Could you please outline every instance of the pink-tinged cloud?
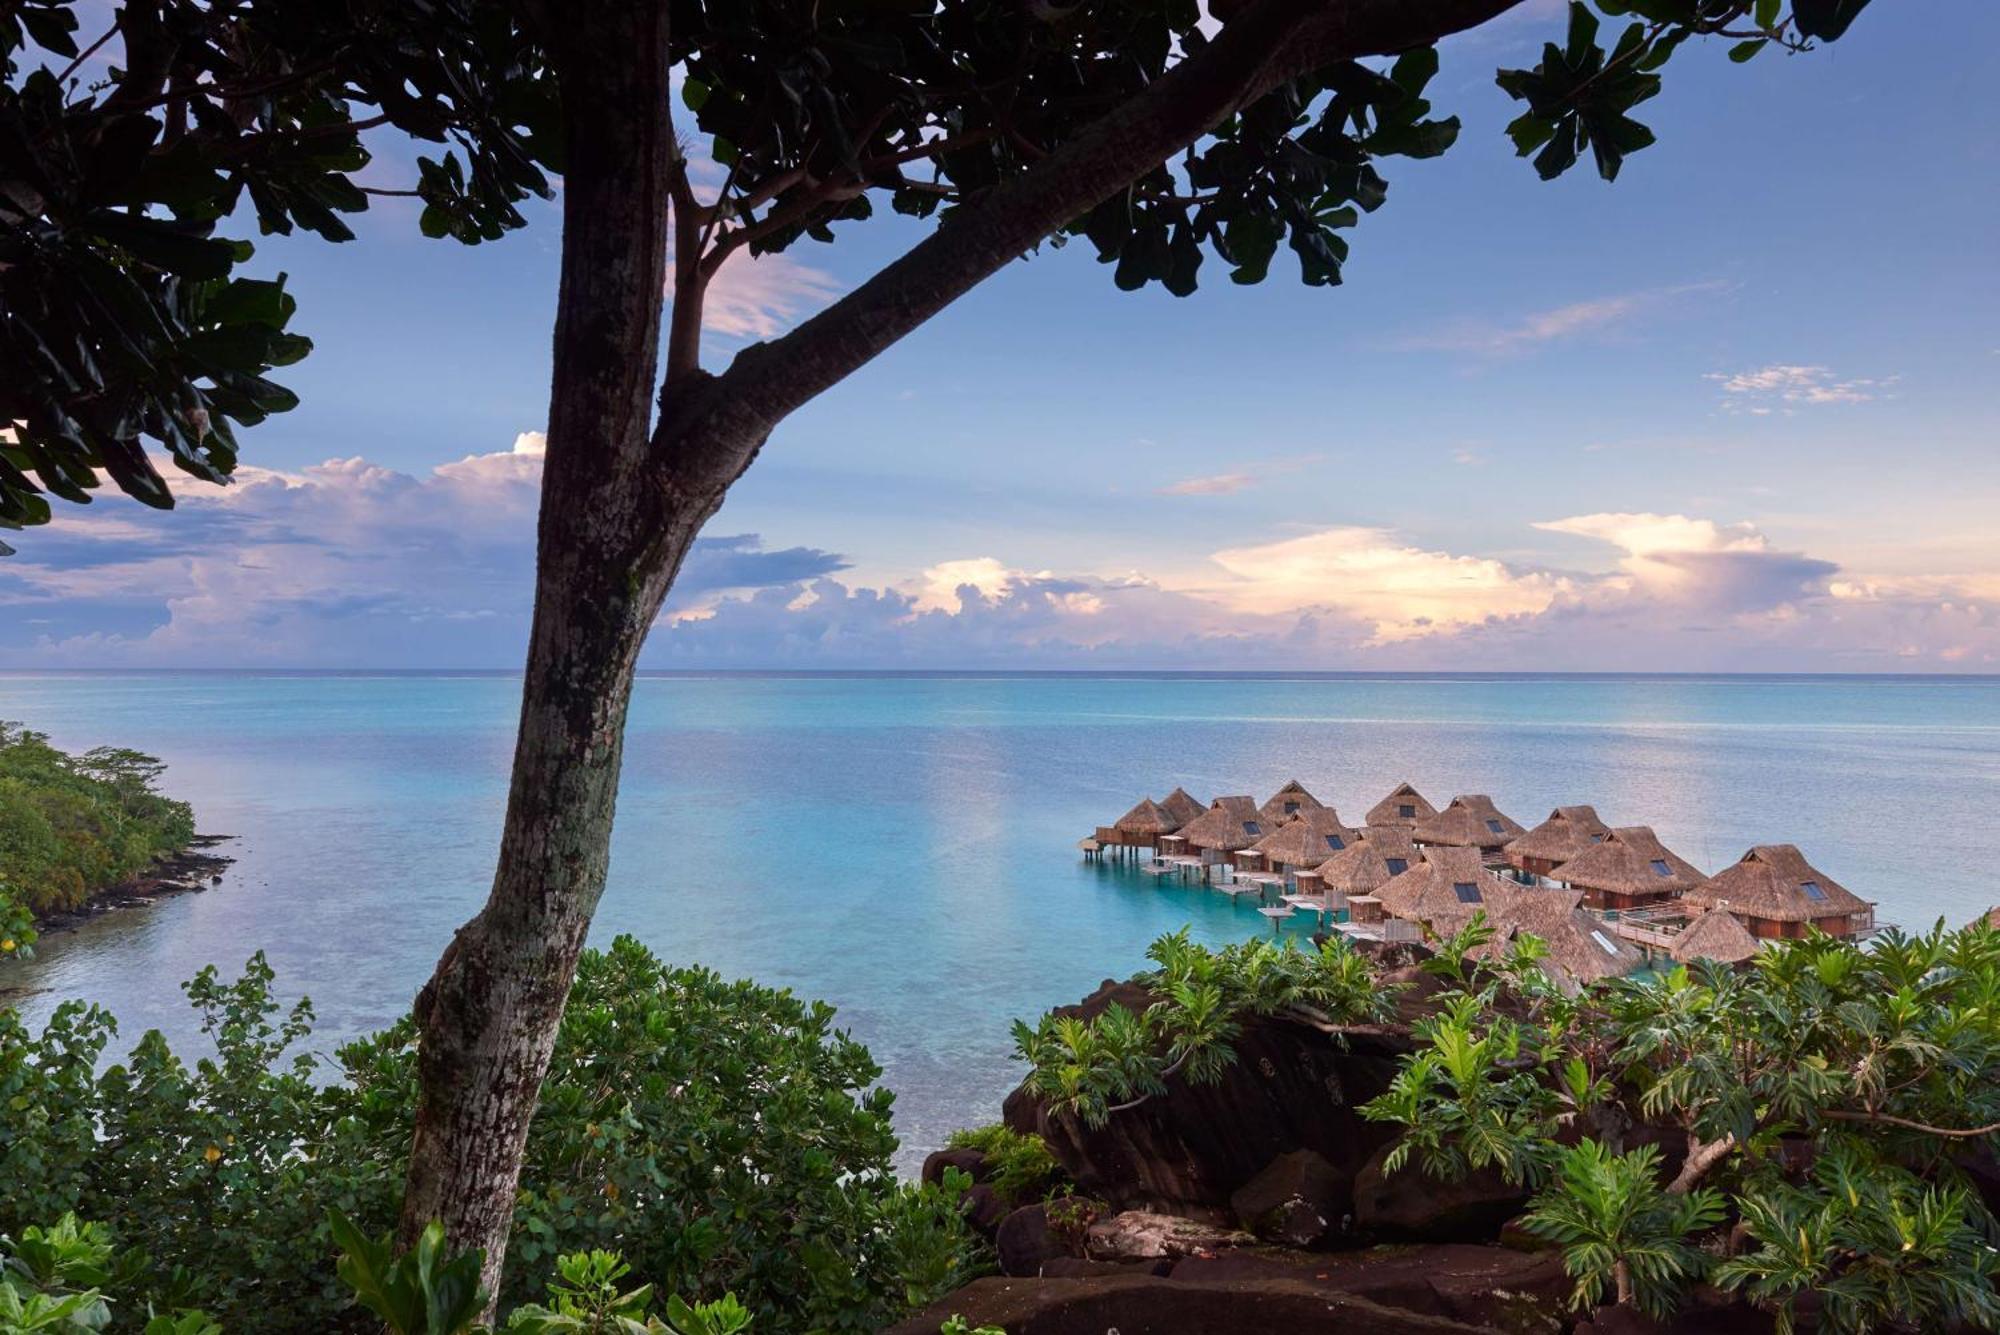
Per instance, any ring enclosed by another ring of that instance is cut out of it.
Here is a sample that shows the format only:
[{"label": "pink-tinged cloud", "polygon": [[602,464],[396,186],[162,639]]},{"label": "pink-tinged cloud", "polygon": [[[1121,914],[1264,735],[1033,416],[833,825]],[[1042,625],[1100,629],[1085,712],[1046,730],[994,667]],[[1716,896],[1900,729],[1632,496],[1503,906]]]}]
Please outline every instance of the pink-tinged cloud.
[{"label": "pink-tinged cloud", "polygon": [[[705,535],[696,546],[643,662],[657,666],[1509,670],[1991,670],[2000,663],[2000,578],[1874,577],[1774,543],[1755,527],[1678,514],[1604,512],[1541,521],[1539,530],[1575,540],[1593,572],[1537,567],[1427,545],[1381,527],[1336,527],[1214,552],[1205,577],[1177,579],[1024,568],[988,554],[948,556],[901,587],[864,588],[841,581],[845,557],[810,547],[768,548],[755,534]],[[354,457],[291,473],[249,468],[231,489],[189,487],[171,515],[111,496],[19,537],[20,556],[0,562],[0,666],[200,666],[515,667],[527,633],[542,440],[525,432],[510,450],[462,458],[415,477]]]},{"label": "pink-tinged cloud", "polygon": [[1584,300],[1504,319],[1461,319],[1434,330],[1399,338],[1395,346],[1408,350],[1448,351],[1494,357],[1517,354],[1545,344],[1608,331],[1664,309],[1684,297],[1727,290],[1727,284],[1712,281],[1686,284]]},{"label": "pink-tinged cloud", "polygon": [[[708,331],[735,338],[764,339],[773,337],[820,309],[841,293],[841,285],[830,275],[784,253],[755,257],[740,249],[728,255],[704,295],[703,324]],[[673,285],[670,273],[667,291],[671,299]]]},{"label": "pink-tinged cloud", "polygon": [[1865,403],[1889,394],[1898,377],[1838,377],[1827,367],[1814,365],[1772,365],[1738,373],[1710,373],[1703,378],[1718,384],[1723,394],[1725,409],[1763,415],[1778,407],[1788,412],[1796,407]]}]

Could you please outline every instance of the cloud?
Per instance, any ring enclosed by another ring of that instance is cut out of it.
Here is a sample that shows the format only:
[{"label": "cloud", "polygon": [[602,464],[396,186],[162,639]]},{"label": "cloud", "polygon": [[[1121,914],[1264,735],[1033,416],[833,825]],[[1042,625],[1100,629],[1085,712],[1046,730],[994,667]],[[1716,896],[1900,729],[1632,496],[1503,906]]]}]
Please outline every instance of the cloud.
[{"label": "cloud", "polygon": [[1827,367],[1807,365],[1770,365],[1754,370],[1735,373],[1709,373],[1703,378],[1721,385],[1725,409],[1765,416],[1776,406],[1788,412],[1797,407],[1863,403],[1886,395],[1899,377],[1869,378],[1837,378]]},{"label": "cloud", "polygon": [[1543,344],[1604,332],[1691,294],[1726,290],[1726,283],[1707,281],[1584,300],[1499,321],[1471,318],[1456,320],[1436,330],[1405,336],[1393,345],[1402,350],[1459,352],[1491,357],[1513,356]]},{"label": "cloud", "polygon": [[1500,618],[1529,615],[1545,610],[1569,586],[1563,577],[1541,572],[1520,572],[1497,560],[1427,550],[1397,541],[1383,529],[1340,526],[1277,542],[1218,551],[1212,559],[1234,579],[1206,589],[1229,606],[1266,613],[1289,608],[1328,608],[1370,624],[1376,641],[1403,639]]},{"label": "cloud", "polygon": [[[746,531],[700,537],[642,661],[647,666],[1531,670],[1990,670],[2000,663],[2000,577],[1877,576],[1782,546],[1754,525],[1681,514],[1608,511],[1543,520],[1533,528],[1577,541],[1589,571],[1530,566],[1439,546],[1379,527],[1333,527],[1216,551],[1200,572],[1180,577],[1024,568],[989,553],[949,556],[896,587],[864,588],[842,580],[846,556],[809,545],[775,546]],[[509,449],[464,457],[415,476],[352,457],[293,472],[246,468],[232,488],[186,487],[178,510],[164,515],[111,495],[20,536],[21,555],[0,563],[0,666],[516,667],[529,622],[543,439],[524,432]]]},{"label": "cloud", "polygon": [[1188,478],[1160,487],[1157,494],[1168,496],[1196,496],[1232,494],[1253,486],[1256,480],[1248,474],[1232,473],[1209,476]]},{"label": "cloud", "polygon": [[[752,257],[746,249],[735,250],[726,258],[707,288],[703,305],[703,328],[712,332],[736,338],[767,339],[780,334],[804,316],[813,313],[839,295],[842,287],[831,275],[782,253]],[[671,255],[667,290],[670,300],[673,290]]]}]

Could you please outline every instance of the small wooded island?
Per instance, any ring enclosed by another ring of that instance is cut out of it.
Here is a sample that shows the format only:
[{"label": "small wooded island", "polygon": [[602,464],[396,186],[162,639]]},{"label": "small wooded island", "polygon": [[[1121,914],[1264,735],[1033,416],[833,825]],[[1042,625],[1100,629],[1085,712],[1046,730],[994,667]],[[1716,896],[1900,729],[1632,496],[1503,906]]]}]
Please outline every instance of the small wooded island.
[{"label": "small wooded island", "polygon": [[160,793],[157,785],[165,767],[157,758],[132,749],[106,746],[73,756],[51,745],[46,734],[0,719],[0,956],[24,956],[38,932],[61,926],[88,913],[198,887],[229,861],[204,851],[217,840],[196,834],[192,806]]}]

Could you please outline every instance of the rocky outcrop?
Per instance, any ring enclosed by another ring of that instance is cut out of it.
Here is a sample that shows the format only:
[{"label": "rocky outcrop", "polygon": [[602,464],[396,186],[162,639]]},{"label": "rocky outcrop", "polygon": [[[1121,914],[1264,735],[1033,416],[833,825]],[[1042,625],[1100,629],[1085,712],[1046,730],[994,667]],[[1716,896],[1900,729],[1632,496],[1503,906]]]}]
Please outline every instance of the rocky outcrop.
[{"label": "rocky outcrop", "polygon": [[1354,1228],[1359,1234],[1377,1241],[1487,1242],[1498,1238],[1503,1226],[1524,1208],[1529,1194],[1524,1188],[1509,1184],[1495,1169],[1480,1170],[1455,1181],[1440,1180],[1425,1173],[1413,1162],[1394,1173],[1385,1173],[1383,1162],[1392,1147],[1385,1147],[1364,1165],[1353,1184]]},{"label": "rocky outcrop", "polygon": [[1092,1222],[1085,1235],[1085,1255],[1091,1259],[1107,1261],[1130,1261],[1185,1257],[1215,1253],[1252,1244],[1257,1240],[1248,1234],[1173,1215],[1144,1211],[1127,1211]]},{"label": "rocky outcrop", "polygon": [[959,1315],[972,1327],[995,1325],[1014,1335],[1102,1335],[1115,1329],[1121,1335],[1243,1335],[1247,1332],[1282,1332],[1294,1335],[1490,1335],[1493,1329],[1384,1306],[1291,1277],[1191,1282],[1136,1274],[1076,1279],[984,1279],[975,1282],[887,1331],[887,1335],[935,1335],[946,1320]]},{"label": "rocky outcrop", "polygon": [[1262,1240],[1300,1249],[1315,1249],[1345,1239],[1353,1214],[1353,1181],[1313,1150],[1300,1150],[1279,1156],[1231,1196],[1231,1208],[1239,1224]]},{"label": "rocky outcrop", "polygon": [[1043,1267],[1051,1260],[1068,1256],[1070,1251],[1067,1241],[1050,1223],[1048,1206],[1038,1203],[1017,1208],[1001,1221],[994,1237],[994,1246],[1000,1271],[1004,1276],[1033,1277],[1044,1273]]},{"label": "rocky outcrop", "polygon": [[926,1157],[921,1170],[921,1180],[928,1184],[941,1185],[946,1169],[956,1169],[968,1175],[975,1182],[984,1182],[989,1175],[986,1153],[970,1148],[945,1148],[933,1152]]},{"label": "rocky outcrop", "polygon": [[[1309,1025],[1278,1017],[1247,1019],[1235,1047],[1236,1059],[1214,1085],[1195,1085],[1173,1078],[1168,1093],[1112,1115],[1103,1127],[1091,1128],[1066,1115],[1057,1116],[1026,1090],[1018,1090],[1005,1102],[1005,1122],[1016,1131],[1041,1135],[1082,1192],[1104,1200],[1115,1209],[1157,1209],[1218,1220],[1232,1218],[1231,1197],[1281,1156],[1305,1149],[1319,1155],[1335,1176],[1350,1181],[1394,1135],[1393,1128],[1364,1120],[1356,1109],[1386,1089],[1410,1043],[1401,1031],[1351,1030],[1340,1040]],[[1082,1003],[1057,1013],[1093,1017],[1115,1002],[1136,1010],[1145,1007],[1150,996],[1137,984],[1107,982]]]}]

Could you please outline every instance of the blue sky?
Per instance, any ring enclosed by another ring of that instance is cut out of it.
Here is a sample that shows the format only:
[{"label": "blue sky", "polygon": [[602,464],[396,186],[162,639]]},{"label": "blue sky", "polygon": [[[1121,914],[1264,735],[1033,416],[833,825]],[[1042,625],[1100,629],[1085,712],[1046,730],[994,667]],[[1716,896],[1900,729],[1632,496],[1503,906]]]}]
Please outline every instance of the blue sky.
[{"label": "blue sky", "polygon": [[[1390,202],[1356,229],[1344,287],[1308,290],[1279,261],[1265,285],[1237,289],[1215,272],[1195,297],[1120,293],[1081,243],[1018,263],[783,426],[717,518],[647,657],[654,666],[1462,667],[2000,671],[2000,474],[2000,8],[1957,0],[1879,0],[1837,47],[1729,65],[1719,45],[1683,49],[1645,115],[1660,137],[1609,186],[1584,169],[1546,184],[1510,152],[1494,67],[1530,63],[1561,14],[1542,4],[1447,46],[1432,97],[1466,129],[1443,159],[1392,164]],[[551,206],[508,240],[471,249],[422,239],[402,201],[386,200],[347,247],[265,238],[256,263],[288,272],[316,353],[288,376],[305,405],[251,434],[245,483],[158,518],[110,498],[25,538],[0,575],[0,664],[513,666],[524,632],[535,459],[531,434],[543,425],[559,225]],[[921,233],[885,211],[829,248],[804,244],[779,261],[732,267],[707,348],[712,363],[855,284]],[[409,150],[385,143],[380,171],[388,182]]]}]

